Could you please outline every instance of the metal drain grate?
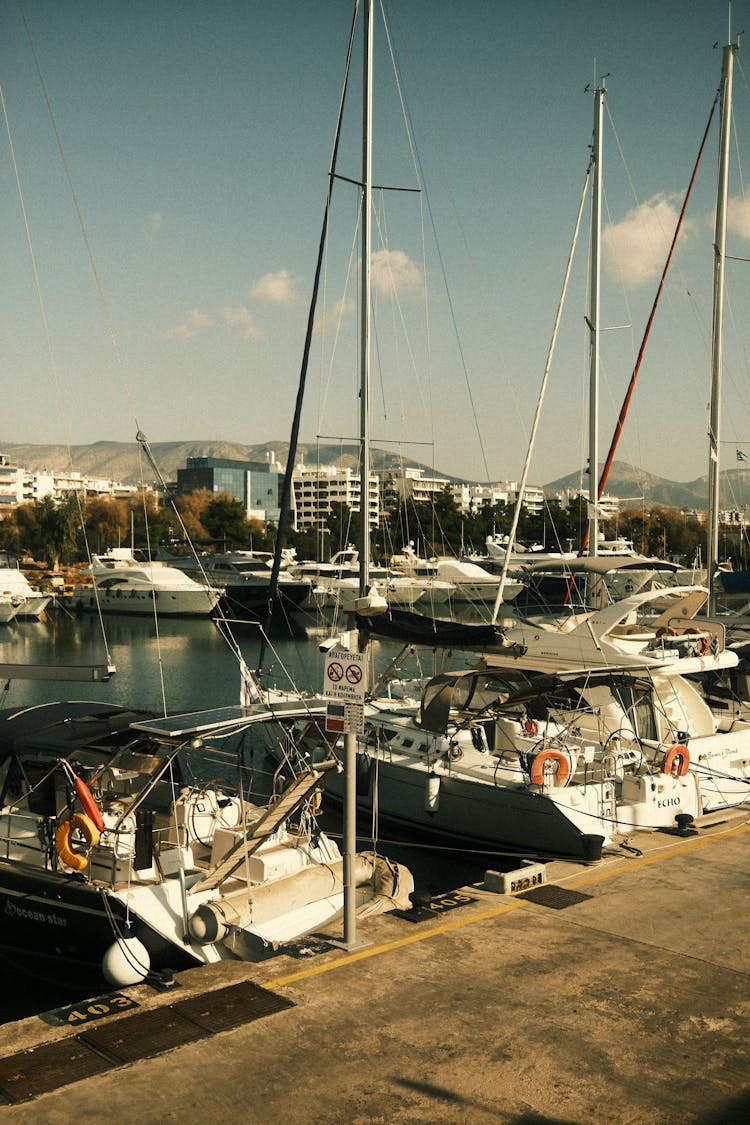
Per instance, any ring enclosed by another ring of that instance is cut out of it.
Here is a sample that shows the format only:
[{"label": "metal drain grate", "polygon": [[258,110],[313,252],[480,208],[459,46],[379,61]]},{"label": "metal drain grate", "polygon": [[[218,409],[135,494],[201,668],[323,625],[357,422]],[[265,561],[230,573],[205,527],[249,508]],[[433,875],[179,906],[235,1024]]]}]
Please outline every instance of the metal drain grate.
[{"label": "metal drain grate", "polygon": [[0,1090],[7,1105],[25,1101],[69,1083],[97,1075],[111,1068],[111,1063],[93,1052],[74,1038],[45,1044],[0,1060]]},{"label": "metal drain grate", "polygon": [[76,1039],[115,1064],[119,1065],[154,1056],[188,1043],[205,1037],[205,1031],[176,1013],[171,1006],[157,1008],[79,1033]]},{"label": "metal drain grate", "polygon": [[144,1011],[80,1032],[73,1037],[36,1047],[0,1060],[0,1102],[11,1104],[22,1102],[65,1085],[100,1074],[120,1065],[151,1057],[294,1006],[294,1002],[248,980],[237,984],[181,1000],[173,1004]]},{"label": "metal drain grate", "polygon": [[560,910],[592,898],[591,895],[563,888],[553,884],[544,884],[540,886],[519,894],[518,898],[525,899],[549,908]]},{"label": "metal drain grate", "polygon": [[209,1033],[213,1033],[237,1027],[254,1020],[294,1006],[294,1002],[253,983],[247,981],[208,993],[184,999],[172,1005],[172,1010]]}]

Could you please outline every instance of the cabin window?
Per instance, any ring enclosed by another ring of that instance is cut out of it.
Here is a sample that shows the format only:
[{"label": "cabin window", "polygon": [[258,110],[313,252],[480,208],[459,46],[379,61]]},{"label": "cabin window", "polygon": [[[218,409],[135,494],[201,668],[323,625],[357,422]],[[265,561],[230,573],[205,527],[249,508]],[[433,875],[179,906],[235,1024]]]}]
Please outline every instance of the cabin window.
[{"label": "cabin window", "polygon": [[658,737],[651,693],[644,684],[619,684],[614,693],[618,698],[638,738],[648,740],[657,740]]}]

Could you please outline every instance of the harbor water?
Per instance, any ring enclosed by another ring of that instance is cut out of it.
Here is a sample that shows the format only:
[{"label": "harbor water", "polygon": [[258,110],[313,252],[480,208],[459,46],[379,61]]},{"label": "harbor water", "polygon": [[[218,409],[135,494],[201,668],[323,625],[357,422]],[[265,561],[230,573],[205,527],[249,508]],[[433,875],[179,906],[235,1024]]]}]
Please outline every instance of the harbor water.
[{"label": "harbor water", "polygon": [[[192,619],[107,616],[103,631],[97,615],[72,616],[59,609],[42,621],[17,621],[0,630],[0,662],[19,665],[77,665],[110,661],[117,672],[104,684],[21,678],[0,681],[0,709],[16,709],[59,700],[92,700],[160,713],[187,712],[238,704],[240,688],[239,649],[249,669],[256,669],[261,652],[261,630],[256,622],[232,622],[229,642],[212,619]],[[482,879],[486,867],[513,866],[506,857],[453,851],[422,838],[405,838],[402,831],[396,837],[385,822],[376,826],[379,850],[412,869],[419,894],[438,894]],[[332,631],[332,623],[298,615],[274,628],[263,646],[264,683],[271,686],[321,691],[325,661],[319,647]],[[62,980],[20,981],[13,965],[0,959],[0,1023],[76,1001]],[[334,837],[341,836],[341,812],[324,800],[320,826]],[[374,674],[379,675],[390,663],[399,648],[375,642],[372,646]],[[270,793],[273,765],[269,762],[257,764],[256,793]],[[359,846],[369,846],[374,826],[358,823]],[[418,666],[413,660],[406,674],[431,674],[434,668]]]}]

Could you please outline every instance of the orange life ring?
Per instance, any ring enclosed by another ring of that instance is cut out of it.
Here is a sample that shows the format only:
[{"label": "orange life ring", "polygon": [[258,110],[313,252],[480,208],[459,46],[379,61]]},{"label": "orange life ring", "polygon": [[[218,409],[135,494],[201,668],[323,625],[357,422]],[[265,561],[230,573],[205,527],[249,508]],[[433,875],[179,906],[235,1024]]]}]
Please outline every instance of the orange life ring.
[{"label": "orange life ring", "polygon": [[72,832],[76,829],[84,838],[86,848],[90,849],[98,844],[100,836],[99,830],[90,818],[83,814],[77,813],[61,822],[55,833],[55,845],[59,857],[65,865],[77,871],[83,870],[89,864],[89,856],[72,848],[71,841]]},{"label": "orange life ring", "polygon": [[[697,654],[699,656],[707,655],[710,649],[710,639],[704,634],[698,637]],[[692,634],[700,634],[701,630],[695,627],[689,627],[685,629],[685,635]]]},{"label": "orange life ring", "polygon": [[688,771],[690,762],[690,758],[688,748],[683,744],[675,743],[667,750],[662,764],[661,771],[664,774],[680,777],[684,777]]},{"label": "orange life ring", "polygon": [[656,631],[656,637],[660,639],[664,637],[673,637],[677,635],[677,630],[671,627],[661,626]]},{"label": "orange life ring", "polygon": [[558,783],[562,785],[568,780],[570,773],[570,763],[567,755],[558,749],[548,748],[535,756],[532,762],[530,772],[531,781],[535,784],[544,785],[544,765],[552,761],[557,762],[557,771],[556,778]]}]

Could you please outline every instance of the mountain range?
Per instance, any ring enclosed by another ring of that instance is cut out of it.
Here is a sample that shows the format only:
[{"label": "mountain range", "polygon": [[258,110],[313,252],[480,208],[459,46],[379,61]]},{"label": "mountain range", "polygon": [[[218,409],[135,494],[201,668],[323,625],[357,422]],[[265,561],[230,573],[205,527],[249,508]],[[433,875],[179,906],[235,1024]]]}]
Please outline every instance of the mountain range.
[{"label": "mountain range", "polygon": [[[154,472],[144,460],[138,443],[100,441],[92,444],[71,446],[0,442],[0,452],[12,462],[37,472],[76,471],[86,476],[113,480],[128,484],[154,483]],[[684,509],[703,509],[707,502],[707,478],[703,476],[689,482],[675,482],[615,461],[606,488],[606,494],[630,500],[636,507],[642,503]],[[278,462],[285,463],[289,443],[282,441],[252,445],[218,440],[205,441],[154,442],[149,447],[162,476],[167,481],[176,479],[177,469],[185,466],[187,458],[197,456],[246,461],[267,461],[270,450]],[[310,465],[317,463],[353,467],[357,465],[358,446],[337,444],[321,445],[299,443],[298,458]],[[722,505],[740,507],[750,502],[750,467],[736,466],[722,474]],[[372,449],[373,468],[398,473],[405,465],[424,469],[426,475],[442,476],[452,481],[461,479],[431,467],[383,450]],[[548,494],[581,487],[582,478],[579,470],[543,485]]]}]

